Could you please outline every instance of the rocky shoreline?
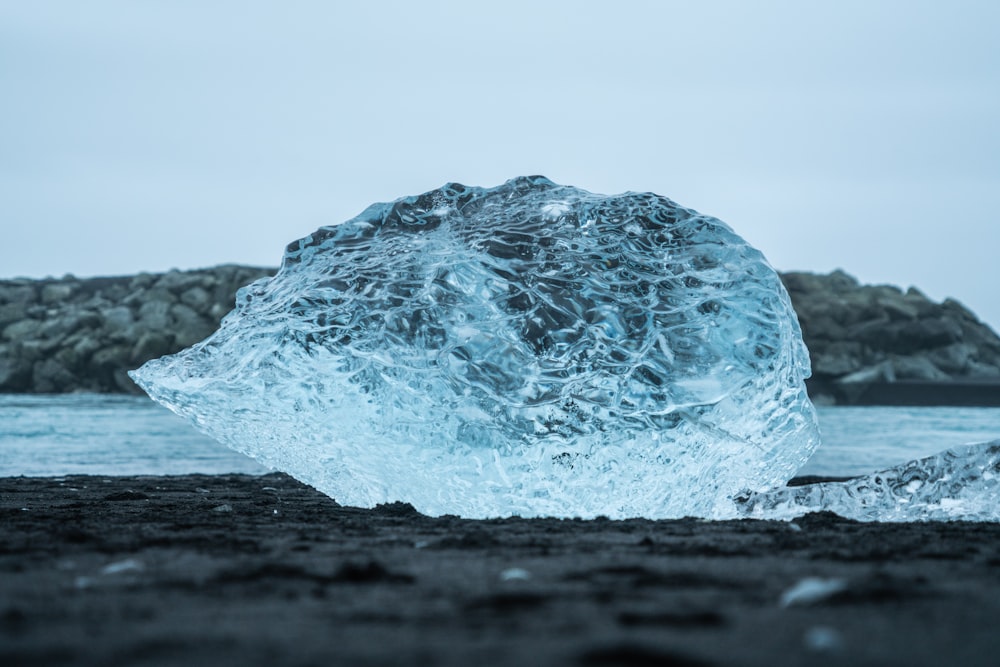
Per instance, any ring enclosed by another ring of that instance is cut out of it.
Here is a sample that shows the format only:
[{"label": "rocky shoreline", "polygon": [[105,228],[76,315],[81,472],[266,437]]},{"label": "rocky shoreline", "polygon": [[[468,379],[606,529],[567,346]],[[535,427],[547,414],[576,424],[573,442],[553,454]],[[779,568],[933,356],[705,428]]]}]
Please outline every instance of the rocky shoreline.
[{"label": "rocky shoreline", "polygon": [[807,385],[815,401],[839,404],[976,405],[1000,405],[1000,337],[962,304],[951,298],[937,304],[913,286],[905,291],[891,285],[863,285],[841,270],[826,275],[797,272],[781,274],[799,319],[811,359],[813,374]]},{"label": "rocky shoreline", "polygon": [[[212,333],[233,306],[237,288],[275,272],[273,268],[226,265],[208,269],[115,277],[0,280],[0,393],[65,393],[70,392],[141,393],[126,373],[148,360],[183,349]],[[826,275],[796,272],[781,275],[798,315],[813,364],[813,377],[807,385],[816,402],[831,404],[919,404],[1000,405],[1000,337],[961,304],[951,298],[937,304],[913,287],[905,292],[897,287],[864,285],[840,270]]]},{"label": "rocky shoreline", "polygon": [[274,269],[229,265],[209,269],[128,276],[79,279],[69,276],[59,279],[33,280],[0,280],[0,393],[67,393],[71,392],[142,393],[126,374],[151,359],[180,350],[203,339],[217,329],[223,316],[234,307],[236,290],[254,280],[274,273]]}]

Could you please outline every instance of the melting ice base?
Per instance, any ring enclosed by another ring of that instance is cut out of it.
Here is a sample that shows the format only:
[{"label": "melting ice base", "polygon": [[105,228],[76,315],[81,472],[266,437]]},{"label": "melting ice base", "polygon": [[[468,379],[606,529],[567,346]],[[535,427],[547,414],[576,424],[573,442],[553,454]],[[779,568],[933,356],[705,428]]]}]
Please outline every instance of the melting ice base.
[{"label": "melting ice base", "polygon": [[752,494],[739,502],[740,515],[753,518],[790,519],[812,511],[829,510],[845,517],[863,521],[1000,520],[1000,439],[991,442],[956,447],[932,456],[910,462],[888,469],[839,483],[824,483],[782,488],[763,493]]},{"label": "melting ice base", "polygon": [[532,176],[488,190],[452,184],[417,197],[374,205],[353,219],[290,244],[278,274],[239,291],[236,308],[212,337],[176,355],[149,362],[132,376],[151,396],[229,446],[315,486],[344,504],[367,506],[403,499],[427,514],[619,517],[787,515],[795,501],[767,500],[805,462],[819,442],[815,415],[804,388],[809,362],[793,310],[777,275],[761,255],[723,223],[652,194],[597,195]]}]

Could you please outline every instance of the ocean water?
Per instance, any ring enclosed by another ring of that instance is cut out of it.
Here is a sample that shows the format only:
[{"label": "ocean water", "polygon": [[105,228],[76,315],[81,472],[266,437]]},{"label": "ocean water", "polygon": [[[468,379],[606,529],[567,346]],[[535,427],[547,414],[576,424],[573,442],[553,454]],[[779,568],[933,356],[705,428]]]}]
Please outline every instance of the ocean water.
[{"label": "ocean water", "polygon": [[52,476],[70,474],[120,475],[161,475],[195,473],[265,473],[266,469],[244,455],[235,452],[201,434],[179,417],[145,397],[86,394],[63,395],[0,395],[0,476]]},{"label": "ocean water", "polygon": [[[161,475],[195,473],[265,473],[268,469],[203,435],[173,413],[144,397],[76,394],[55,396],[0,395],[0,476],[54,476],[70,474],[119,475]],[[818,407],[823,444],[799,474],[846,476],[863,474],[930,455],[952,446],[1000,438],[1000,408]]]}]

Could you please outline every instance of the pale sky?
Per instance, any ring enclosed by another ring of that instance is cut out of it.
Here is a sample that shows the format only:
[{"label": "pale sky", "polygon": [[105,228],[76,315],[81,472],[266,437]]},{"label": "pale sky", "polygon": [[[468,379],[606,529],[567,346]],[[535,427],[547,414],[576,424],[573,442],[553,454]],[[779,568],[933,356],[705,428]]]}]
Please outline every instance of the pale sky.
[{"label": "pale sky", "polygon": [[203,267],[228,262],[277,266],[286,243],[357,214],[369,204],[427,191],[450,181],[492,187],[518,175],[536,174],[596,192],[653,191],[726,221],[781,270],[848,271],[864,281],[918,286],[933,298],[957,297],[997,329],[1000,319],[1000,1],[794,1],[588,2],[281,2],[0,0],[0,277],[89,276]]}]

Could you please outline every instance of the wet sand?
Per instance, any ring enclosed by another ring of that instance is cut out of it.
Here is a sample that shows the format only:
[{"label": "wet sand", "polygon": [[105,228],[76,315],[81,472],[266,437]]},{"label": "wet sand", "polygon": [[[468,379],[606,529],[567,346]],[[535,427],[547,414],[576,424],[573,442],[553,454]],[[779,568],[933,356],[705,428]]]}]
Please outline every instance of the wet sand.
[{"label": "wet sand", "polygon": [[282,474],[262,476],[0,478],[0,665],[453,665],[457,666],[764,665],[1000,665],[1000,523],[859,524],[823,512],[790,523],[759,521],[468,520],[424,517],[401,503],[370,510],[347,508]]}]

